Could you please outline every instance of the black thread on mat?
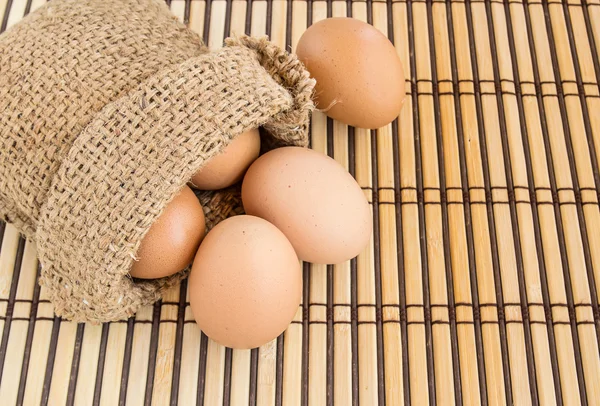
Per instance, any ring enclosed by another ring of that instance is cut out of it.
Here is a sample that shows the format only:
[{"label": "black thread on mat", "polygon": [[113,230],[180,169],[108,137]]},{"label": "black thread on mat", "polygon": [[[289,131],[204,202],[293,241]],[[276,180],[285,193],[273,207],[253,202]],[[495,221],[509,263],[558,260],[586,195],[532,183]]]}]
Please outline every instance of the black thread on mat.
[{"label": "black thread on mat", "polygon": [[[559,93],[558,99],[559,107],[563,123],[563,128],[572,182],[575,190],[579,190],[579,181],[577,177],[577,171],[571,138],[570,124],[566,110],[564,96]],[[552,63],[555,80],[560,83],[561,81],[561,74],[556,54],[551,51],[557,49],[552,28],[552,24],[547,4],[543,4],[544,14]],[[590,267],[589,256],[589,248],[587,238],[587,228],[581,205],[577,205],[577,211],[584,252],[584,258],[588,271]],[[573,292],[571,274],[571,267],[563,268],[565,280],[565,285],[568,301],[572,306],[575,302]],[[583,405],[587,405],[587,389],[585,385],[585,376],[582,364],[578,376],[582,398],[581,400]],[[579,340],[579,334],[575,316],[570,320],[574,326],[574,330],[577,334],[577,346],[576,350],[583,358],[583,353],[581,350],[581,344]],[[569,309],[575,315],[573,306]],[[561,220],[560,224],[562,229],[563,224]]]},{"label": "black thread on mat", "polygon": [[[208,44],[210,29],[210,20],[211,12],[212,0],[206,0],[206,2],[204,14],[204,24],[202,37],[204,44]],[[251,1],[253,0],[248,0],[248,7],[251,7]]]},{"label": "black thread on mat", "polygon": [[272,17],[273,0],[266,0],[267,4],[267,8],[266,13],[267,13],[266,20],[265,32],[267,36],[271,37]]},{"label": "black thread on mat", "polygon": [[[223,406],[229,406],[231,401],[231,387],[232,373],[233,351],[230,347],[225,349],[224,370],[223,393]],[[232,0],[227,0],[226,5],[225,19],[225,23],[223,37],[223,41],[230,36],[231,28]],[[185,309],[184,313],[183,317],[185,317]]]},{"label": "black thread on mat", "polygon": [[[594,140],[590,122],[590,115],[586,98],[585,93],[580,91],[579,95],[585,129],[590,157],[597,198],[600,202],[600,175]],[[583,216],[583,208],[581,208],[581,221],[585,227],[580,230],[584,248],[584,256],[586,264],[587,275],[592,307],[595,314],[598,314],[599,310],[597,291],[597,287],[592,263],[589,240],[587,234],[587,225]],[[576,77],[576,82],[579,89],[583,89],[584,82],[583,82],[574,35],[571,21],[570,10],[566,1],[563,5],[563,10],[570,47]],[[598,345],[600,348],[600,320],[596,320],[595,328]],[[581,206],[581,200],[575,202]]]},{"label": "black thread on mat", "polygon": [[[377,190],[374,189],[372,211],[373,209],[373,247],[374,253],[373,257],[374,269],[374,279],[376,312],[381,313],[382,292],[381,271],[380,225],[379,210]],[[376,323],[376,337],[377,343],[376,347],[377,359],[378,404],[383,406],[386,402],[385,395],[385,364],[383,334],[383,326],[380,319]],[[372,165],[371,176],[372,185],[379,185],[378,178],[377,130],[370,130],[371,159]],[[372,25],[373,23],[373,0],[367,0],[367,22]]]},{"label": "black thread on mat", "polygon": [[[449,221],[448,208],[445,197],[445,193],[441,193],[442,201],[441,209],[444,256],[444,261],[446,280],[447,297],[449,310],[449,314],[455,314],[455,302],[453,281],[454,277],[451,262]],[[440,97],[437,85],[433,90],[434,95],[433,99],[434,105],[434,120],[438,160],[438,171],[441,192],[446,190],[445,167],[445,156],[441,126],[442,121],[441,116]],[[451,339],[451,351],[455,402],[458,406],[463,404],[462,398],[459,353],[457,327],[454,320],[449,323],[449,327]],[[434,36],[433,12],[431,3],[427,3],[428,34],[429,38],[431,72],[433,83],[438,81],[437,73],[436,50],[436,46]]]},{"label": "black thread on mat", "polygon": [[30,13],[32,5],[32,0],[27,0],[26,6],[24,12],[24,16],[28,15]]},{"label": "black thread on mat", "polygon": [[200,347],[198,368],[197,397],[196,405],[204,405],[205,378],[207,359],[207,355],[208,337],[201,331],[200,340]]},{"label": "black thread on mat", "polygon": [[[495,213],[491,204],[486,204],[488,224],[488,230],[490,238],[496,300],[499,306],[503,308],[503,298],[502,285],[500,271],[497,237],[495,222]],[[486,194],[491,193],[490,167],[487,150],[487,143],[485,135],[484,119],[481,94],[475,96],[476,109],[478,130],[481,148],[482,167],[484,178],[484,183],[486,190]],[[506,325],[503,319],[499,324],[499,331],[503,372],[506,400],[507,404],[513,404],[511,380],[508,352],[508,347]],[[474,81],[479,82],[478,62],[475,47],[476,40],[474,30],[471,1],[467,0],[465,8],[469,35],[472,70]]]},{"label": "black thread on mat", "polygon": [[[327,375],[326,382],[326,401],[328,405],[333,404],[334,400],[334,341],[333,318],[334,288],[334,269],[333,265],[327,265],[327,348],[326,355],[327,359],[326,366]],[[330,157],[335,159],[334,140],[334,130],[333,132],[334,123],[332,119],[327,117],[327,150]],[[328,17],[332,17],[332,1],[328,0]]]},{"label": "black thread on mat", "polygon": [[284,355],[285,354],[284,349],[285,332],[277,336],[276,351],[276,355],[277,359],[276,366],[276,377],[275,400],[275,406],[283,406],[283,377]]},{"label": "black thread on mat", "polygon": [[[569,278],[568,263],[566,258],[564,232],[561,226],[562,222],[562,216],[559,205],[555,202],[554,207],[554,213],[556,220],[556,225],[559,242],[559,247],[561,258],[561,263],[565,280],[565,288],[568,307],[573,310],[573,300]],[[541,94],[538,94],[538,103],[539,115],[541,123],[548,169],[550,184],[553,194],[556,193],[557,188],[555,175],[554,164],[552,158],[550,143],[548,135],[548,126],[546,120],[546,115],[545,108]],[[571,320],[571,337],[573,341],[573,347],[580,393],[581,401],[587,404],[587,399],[585,395],[585,386],[583,382],[583,372],[581,354],[577,327],[575,320]],[[533,39],[533,31],[529,9],[530,5],[525,5],[524,8],[532,64],[535,83],[540,83],[540,77],[535,48],[535,43]]]},{"label": "black thread on mat", "polygon": [[149,356],[148,369],[144,402],[144,406],[151,406],[152,402],[153,388],[158,347],[158,342],[160,326],[160,317],[162,305],[162,301],[159,301],[153,305],[153,315],[152,322],[151,339],[149,349]]},{"label": "black thread on mat", "polygon": [[231,389],[232,367],[232,360],[233,350],[230,348],[226,348],[225,351],[224,374],[223,395],[223,406],[229,406],[231,397]]},{"label": "black thread on mat", "polygon": [[185,0],[184,15],[183,21],[186,26],[189,25],[191,9],[191,1],[193,0]]},{"label": "black thread on mat", "polygon": [[73,351],[73,355],[70,375],[69,379],[69,383],[67,393],[66,405],[73,405],[75,396],[77,383],[78,379],[78,374],[80,362],[82,342],[84,334],[85,323],[78,323],[77,328],[76,337]]},{"label": "black thread on mat", "polygon": [[8,21],[13,1],[14,0],[8,0],[5,8],[4,15],[2,21],[0,25],[0,33],[4,32],[6,30]]},{"label": "black thread on mat", "polygon": [[[425,216],[423,202],[418,203],[419,234],[421,241],[420,245],[421,265],[421,273],[424,305],[425,311],[430,313],[430,296],[428,274],[428,269],[427,246],[422,242],[426,239]],[[418,95],[413,91],[413,121],[415,153],[415,166],[417,189],[419,194],[423,195],[422,154],[420,140],[420,116]],[[425,343],[429,399],[430,406],[436,405],[436,398],[435,375],[432,330],[431,320],[430,319],[425,322]],[[414,19],[412,11],[412,7],[407,7],[407,15],[410,53],[411,79],[413,86],[416,86],[416,73]]]},{"label": "black thread on mat", "polygon": [[[26,382],[31,354],[33,338],[35,327],[39,303],[40,290],[40,286],[37,282],[39,278],[41,267],[38,262],[36,278],[35,277],[36,282],[34,286],[33,297],[30,313],[29,322],[24,353],[23,357],[17,397],[17,405],[22,405],[24,400]],[[1,245],[1,232],[0,230],[0,247]],[[4,225],[0,224],[0,228]]]},{"label": "black thread on mat", "polygon": [[50,390],[56,354],[56,349],[58,342],[58,338],[61,322],[62,321],[60,317],[54,317],[50,343],[49,345],[48,354],[44,378],[40,406],[47,406],[48,404]]},{"label": "black thread on mat", "polygon": [[310,298],[310,267],[309,263],[303,261],[303,296],[302,309],[303,313],[302,332],[302,349],[301,372],[301,406],[309,406],[309,341],[310,336],[309,331],[309,325],[308,316],[310,305],[309,306]]},{"label": "black thread on mat", "polygon": [[176,334],[174,352],[174,357],[171,383],[170,404],[172,406],[177,406],[178,402],[179,387],[181,364],[183,341],[183,336],[185,316],[186,303],[187,283],[187,279],[183,279],[180,283],[178,311],[177,317]]},{"label": "black thread on mat", "polygon": [[7,224],[2,221],[0,221],[0,254],[2,250],[2,245],[4,237],[6,225]]},{"label": "black thread on mat", "polygon": [[[553,382],[557,404],[563,404],[562,391],[560,384],[560,379],[557,352],[552,321],[551,302],[549,296],[549,290],[544,255],[544,250],[541,235],[541,227],[539,217],[538,208],[536,204],[532,204],[531,206],[536,247],[543,303],[538,305],[543,306],[546,317],[546,323],[538,323],[541,324],[546,324],[546,331],[548,336],[551,366],[552,364]],[[529,144],[528,132],[523,102],[522,98],[517,98],[517,103],[519,111],[519,117],[527,175],[529,185],[533,185],[534,190],[530,191],[530,195],[535,199],[535,191],[540,189],[547,190],[549,188],[536,188],[531,159],[531,152]],[[517,81],[520,81],[520,74],[515,53],[516,47],[512,24],[512,16],[509,4],[505,4],[505,9],[509,46],[511,54],[511,59],[513,74]],[[529,306],[534,305],[529,302]],[[529,322],[533,325],[533,320]]]},{"label": "black thread on mat", "polygon": [[6,355],[8,344],[8,340],[11,328],[11,325],[13,314],[16,295],[22,264],[25,245],[26,241],[21,235],[19,238],[15,260],[13,267],[13,271],[5,317],[5,322],[2,334],[2,338],[0,346],[0,383],[2,380]]},{"label": "black thread on mat", "polygon": [[[403,231],[403,222],[402,215],[401,194],[400,169],[401,165],[400,158],[399,135],[398,121],[397,119],[392,122],[392,139],[393,159],[394,181],[395,197],[396,234],[397,242],[398,289],[399,295],[399,311],[400,315],[406,315],[406,294],[405,281],[404,256],[404,248],[402,235]],[[402,318],[400,326],[401,331],[402,353],[402,371],[404,406],[410,406],[411,402],[410,391],[410,372],[408,350],[408,333],[406,317]],[[391,0],[387,0],[388,4],[388,37],[395,45],[394,38],[393,13],[393,4]]]},{"label": "black thread on mat", "polygon": [[120,387],[119,400],[119,406],[125,406],[126,402],[128,380],[130,368],[132,353],[133,341],[133,337],[136,323],[135,316],[131,316],[127,321],[127,328],[124,352],[123,361],[123,366],[122,370]]},{"label": "black thread on mat", "polygon": [[507,120],[504,107],[504,99],[501,90],[499,62],[498,52],[496,46],[495,20],[492,16],[492,5],[486,2],[486,11],[488,26],[488,32],[496,92],[496,99],[503,153],[502,154],[504,160],[505,176],[508,188],[508,195],[512,198],[509,204],[515,256],[520,299],[519,308],[521,312],[521,316],[525,322],[523,323],[524,337],[531,400],[533,404],[539,404],[539,398],[537,390],[536,372],[534,361],[534,352],[532,338],[531,327],[528,321],[528,311],[527,304],[528,300],[524,270],[522,250],[520,239],[520,224],[515,202],[514,197],[514,182],[512,172],[512,162],[507,134]]},{"label": "black thread on mat", "polygon": [[[358,387],[359,383],[358,364],[359,360],[358,343],[358,324],[356,320],[353,320],[351,324],[351,337],[352,360],[352,406],[359,406],[359,398]],[[348,165],[350,174],[354,177],[356,176],[355,141],[355,134],[354,127],[348,127]],[[350,262],[351,284],[351,312],[357,312],[358,295],[357,292],[357,259],[353,258]],[[347,9],[349,13],[349,17],[351,17],[351,4]]]}]

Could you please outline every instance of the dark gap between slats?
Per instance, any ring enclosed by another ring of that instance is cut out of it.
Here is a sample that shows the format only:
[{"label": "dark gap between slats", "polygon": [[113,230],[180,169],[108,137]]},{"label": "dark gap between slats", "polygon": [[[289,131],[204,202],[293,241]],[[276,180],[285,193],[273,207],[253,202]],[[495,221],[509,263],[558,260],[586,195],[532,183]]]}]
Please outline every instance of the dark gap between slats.
[{"label": "dark gap between slats", "polygon": [[[568,266],[565,249],[565,240],[562,225],[562,216],[559,205],[554,203],[554,211],[561,258],[561,263],[565,280],[565,289],[569,310],[569,314],[574,314],[573,300],[569,277]],[[542,133],[544,140],[545,150],[550,183],[553,193],[557,190],[555,172],[548,134],[548,128],[544,103],[540,93],[538,96],[538,105],[540,121],[542,126]],[[578,332],[575,320],[571,320],[570,326],[578,380],[581,400],[585,404],[587,401],[585,386],[583,379],[583,372]],[[529,5],[527,4],[523,7],[525,14],[525,19],[526,23],[534,77],[534,81],[540,86],[540,77],[533,34],[531,18],[529,11]]]},{"label": "dark gap between slats", "polygon": [[[499,306],[503,307],[503,298],[496,230],[495,223],[495,214],[492,205],[487,204],[488,230],[490,237],[495,290],[496,292],[496,300]],[[487,150],[487,142],[485,136],[484,119],[481,94],[475,96],[478,125],[478,130],[481,148],[481,156],[486,193],[491,193],[490,169]],[[504,319],[500,319],[500,325],[499,327],[502,362],[506,399],[507,404],[513,404],[511,379],[509,363],[506,324]],[[465,8],[469,34],[471,57],[471,64],[474,81],[479,82],[478,62],[475,47],[475,38],[472,13],[471,2],[467,0]]]},{"label": "dark gap between slats", "polygon": [[[543,246],[541,238],[541,227],[539,217],[538,209],[536,204],[531,204],[533,224],[539,270],[542,295],[544,303],[539,305],[543,306],[546,315],[551,315],[551,308],[552,304],[549,295],[549,290],[546,271]],[[546,323],[535,323],[538,324],[546,324],[549,344],[550,355],[555,393],[557,404],[563,403],[558,364],[556,344],[554,335],[554,331],[551,318],[546,317]],[[529,187],[535,189],[535,184],[531,158],[527,126],[522,97],[517,97],[517,101],[519,112],[519,118]],[[521,84],[519,70],[515,52],[516,48],[515,43],[515,39],[512,24],[512,16],[509,4],[505,4],[505,12],[507,24],[508,39],[510,47],[513,74],[517,82]],[[532,190],[529,195],[535,196],[535,192]],[[529,302],[529,306],[533,305]],[[533,324],[531,320],[528,321]]]},{"label": "dark gap between slats", "polygon": [[[455,302],[453,281],[454,279],[451,260],[448,206],[444,201],[441,206],[445,270],[446,278],[447,297],[449,310],[449,314],[455,315]],[[437,85],[433,89],[434,111],[437,150],[438,158],[438,171],[441,191],[446,189],[445,168],[445,160],[442,131],[441,126],[442,124],[440,102],[440,97]],[[457,405],[462,405],[462,399],[460,369],[457,328],[455,319],[449,318],[453,371],[453,378],[455,401]],[[428,28],[430,52],[430,61],[432,78],[433,84],[438,82],[437,72],[436,47],[434,36],[435,27],[433,21],[433,15],[432,4],[428,2],[427,7]]]},{"label": "dark gap between slats", "polygon": [[[424,204],[420,203],[418,205],[419,229],[419,233],[421,240],[420,249],[422,272],[423,297],[425,313],[425,336],[426,340],[425,344],[426,350],[429,402],[431,406],[436,405],[435,369],[434,366],[433,340],[431,318],[427,318],[428,313],[430,316],[430,298],[428,274],[428,267],[427,246],[422,241],[426,239],[425,216]],[[417,192],[423,194],[422,155],[420,140],[420,117],[418,96],[416,92],[412,92],[413,98],[413,122],[415,153],[416,176]],[[414,25],[414,19],[412,11],[412,7],[407,7],[407,15],[410,53],[411,79],[414,88],[416,88],[416,71]]]},{"label": "dark gap between slats", "polygon": [[[531,328],[528,315],[526,283],[525,279],[522,250],[520,240],[520,226],[515,202],[514,201],[509,204],[510,209],[512,230],[516,264],[516,268],[519,287],[520,308],[519,308],[523,322],[524,337],[531,399],[533,404],[539,404],[539,399],[537,391],[536,373],[534,362],[534,355]],[[507,184],[509,193],[514,197],[514,183],[512,173],[512,163],[507,134],[507,120],[505,116],[504,103],[503,95],[497,90],[501,89],[498,51],[496,47],[495,23],[492,13],[491,5],[487,2],[486,9],[487,21],[496,92],[496,99],[502,144],[505,172],[505,177]]]}]

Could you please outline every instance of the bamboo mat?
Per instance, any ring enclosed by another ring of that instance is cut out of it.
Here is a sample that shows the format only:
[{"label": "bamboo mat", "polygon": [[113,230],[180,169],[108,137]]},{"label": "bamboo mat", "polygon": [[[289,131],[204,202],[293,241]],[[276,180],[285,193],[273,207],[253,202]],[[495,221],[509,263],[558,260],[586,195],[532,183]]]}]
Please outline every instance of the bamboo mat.
[{"label": "bamboo mat", "polygon": [[[393,41],[407,73],[407,100],[399,121],[375,131],[350,128],[315,112],[312,123],[311,148],[330,154],[354,175],[372,204],[374,233],[370,246],[354,260],[333,267],[305,264],[303,304],[285,334],[254,351],[232,351],[215,344],[198,330],[190,312],[185,282],[128,321],[97,326],[70,323],[55,317],[45,292],[37,284],[36,246],[23,240],[12,226],[0,224],[0,404],[5,405],[168,405],[428,405],[527,405],[531,404],[600,405],[600,168],[600,0],[538,1],[418,1],[172,0],[169,7],[214,49],[231,33],[268,34],[275,43],[292,50],[307,25],[329,16],[350,16],[372,23]],[[16,23],[45,0],[0,0],[1,30]]]}]

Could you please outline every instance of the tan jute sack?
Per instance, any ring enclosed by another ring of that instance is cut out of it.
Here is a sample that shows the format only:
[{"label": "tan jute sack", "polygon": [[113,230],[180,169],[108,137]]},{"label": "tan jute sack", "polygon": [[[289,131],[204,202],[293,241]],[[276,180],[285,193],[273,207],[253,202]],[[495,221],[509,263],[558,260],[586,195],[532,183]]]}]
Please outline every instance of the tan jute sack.
[{"label": "tan jute sack", "polygon": [[[164,290],[185,277],[185,270],[169,278],[148,281],[134,280],[128,274],[141,241],[166,206],[198,169],[244,131],[262,126],[264,146],[269,149],[285,145],[305,145],[314,83],[297,59],[263,38],[244,37],[227,40],[224,48],[210,53],[197,35],[178,22],[161,0],[53,0],[0,36],[0,217],[17,226],[28,238],[37,242],[41,269],[40,284],[47,289],[58,315],[73,321],[104,322],[128,318],[141,306],[155,302]],[[241,211],[237,189],[222,192],[198,194],[204,208],[209,229],[222,219]]]}]

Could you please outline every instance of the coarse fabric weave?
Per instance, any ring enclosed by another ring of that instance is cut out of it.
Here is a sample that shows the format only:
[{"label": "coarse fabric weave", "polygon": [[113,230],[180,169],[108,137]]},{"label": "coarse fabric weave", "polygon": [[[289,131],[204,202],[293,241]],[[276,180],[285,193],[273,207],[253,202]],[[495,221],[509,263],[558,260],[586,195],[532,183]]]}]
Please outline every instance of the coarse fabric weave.
[{"label": "coarse fabric weave", "polygon": [[[202,165],[225,148],[237,135],[249,129],[263,127],[263,145],[268,149],[285,145],[307,146],[307,134],[314,82],[298,60],[264,38],[241,37],[228,39],[224,48],[209,53],[199,37],[178,21],[160,0],[54,0],[27,17],[0,37],[0,217],[15,224],[27,237],[36,241],[42,269],[40,283],[47,289],[58,315],[69,320],[99,322],[119,320],[131,316],[139,307],[156,301],[164,289],[186,276],[186,271],[159,280],[134,280],[127,274],[143,237],[167,205]],[[206,215],[208,229],[229,215],[241,213],[238,188],[225,191],[198,193]]]}]

